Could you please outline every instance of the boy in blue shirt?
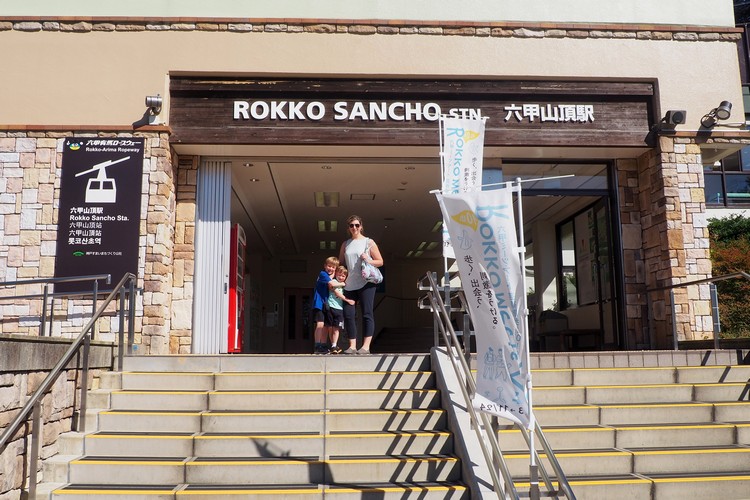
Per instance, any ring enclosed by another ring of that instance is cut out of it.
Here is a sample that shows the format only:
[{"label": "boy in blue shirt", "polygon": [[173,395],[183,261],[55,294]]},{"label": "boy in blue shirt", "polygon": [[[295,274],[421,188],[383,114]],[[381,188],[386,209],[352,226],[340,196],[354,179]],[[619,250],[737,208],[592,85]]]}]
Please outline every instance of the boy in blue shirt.
[{"label": "boy in blue shirt", "polygon": [[328,353],[327,343],[327,329],[325,323],[325,315],[324,311],[329,297],[329,283],[339,263],[338,257],[328,257],[324,263],[323,270],[320,271],[317,279],[313,296],[312,312],[313,320],[315,324],[314,337],[315,344],[314,349],[314,354],[323,354]]}]

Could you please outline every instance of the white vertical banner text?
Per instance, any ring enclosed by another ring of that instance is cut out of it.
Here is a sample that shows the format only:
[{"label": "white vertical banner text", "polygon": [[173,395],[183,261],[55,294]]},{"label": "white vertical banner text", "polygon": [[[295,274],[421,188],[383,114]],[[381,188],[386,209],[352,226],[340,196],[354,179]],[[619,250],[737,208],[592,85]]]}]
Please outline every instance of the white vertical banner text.
[{"label": "white vertical banner text", "polygon": [[530,372],[527,363],[527,342],[520,323],[526,320],[522,310],[524,285],[514,220],[512,193],[510,187],[496,190],[437,195],[453,247],[463,289],[468,303],[476,337],[477,349],[477,392],[473,401],[474,408],[517,422],[530,429],[533,424],[528,392]]}]

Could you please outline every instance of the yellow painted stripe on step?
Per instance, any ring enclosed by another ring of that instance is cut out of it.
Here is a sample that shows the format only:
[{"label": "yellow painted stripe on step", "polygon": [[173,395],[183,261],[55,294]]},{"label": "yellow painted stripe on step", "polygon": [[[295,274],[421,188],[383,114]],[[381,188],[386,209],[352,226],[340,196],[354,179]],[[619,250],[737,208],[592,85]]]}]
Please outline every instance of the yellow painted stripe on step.
[{"label": "yellow painted stripe on step", "polygon": [[137,411],[132,411],[116,410],[114,411],[103,411],[98,414],[101,415],[121,415],[125,416],[134,415],[165,416],[200,416],[203,412],[159,412]]},{"label": "yellow painted stripe on step", "polygon": [[342,464],[346,463],[353,464],[360,464],[391,463],[405,463],[428,462],[457,462],[459,459],[452,457],[426,457],[422,458],[367,458],[357,459],[353,458],[345,459],[330,459],[325,463],[331,463]]},{"label": "yellow painted stripe on step", "polygon": [[[556,453],[557,458],[566,457],[606,457],[629,456],[633,454],[632,452],[619,451],[599,452],[583,452],[575,453],[559,452]],[[520,453],[516,454],[505,454],[505,457],[509,459],[529,458],[529,453]],[[540,452],[539,456],[546,458],[546,454]]]},{"label": "yellow painted stripe on step", "polygon": [[652,479],[656,483],[679,482],[702,482],[725,481],[746,481],[750,480],[750,475],[746,475],[742,476],[716,476],[694,477],[659,478]]},{"label": "yellow painted stripe on step", "polygon": [[329,372],[328,375],[339,375],[343,376],[356,375],[371,375],[376,376],[389,375],[393,374],[394,375],[410,374],[419,375],[431,374],[433,372],[425,371],[379,371],[375,372],[369,371],[354,371],[350,372]]},{"label": "yellow painted stripe on step", "polygon": [[310,460],[308,461],[285,458],[283,462],[278,460],[270,461],[263,460],[261,461],[255,460],[251,461],[245,460],[225,460],[193,462],[189,462],[184,465],[188,466],[217,466],[240,465],[285,465],[283,466],[292,465],[306,465],[324,463],[323,461],[317,460]]},{"label": "yellow painted stripe on step", "polygon": [[598,411],[598,406],[588,405],[574,405],[570,406],[543,406],[534,407],[534,412],[543,411],[556,411],[574,409],[584,409],[594,411]]},{"label": "yellow painted stripe on step", "polygon": [[[589,481],[583,480],[569,480],[569,484],[572,486],[603,485],[641,484],[646,484],[651,483],[652,480],[636,478],[631,479],[613,479],[593,480]],[[518,488],[530,488],[530,482],[514,482],[514,485]],[[559,484],[553,481],[552,485],[556,488],[559,488]]]},{"label": "yellow painted stripe on step", "polygon": [[239,412],[223,413],[205,412],[201,413],[202,416],[209,417],[224,417],[247,416],[285,416],[289,415],[298,416],[313,416],[322,414],[324,410],[316,410],[314,411],[297,411],[293,412],[285,411],[268,412],[264,411],[254,412],[247,412],[249,411]]},{"label": "yellow painted stripe on step", "polygon": [[170,435],[166,434],[158,435],[125,435],[107,434],[103,435],[99,434],[89,434],[91,435],[86,435],[86,439],[174,439],[172,440],[181,439],[191,439],[194,437],[191,435]]},{"label": "yellow painted stripe on step", "polygon": [[722,429],[727,428],[731,429],[736,426],[732,424],[706,424],[704,425],[663,425],[641,426],[613,426],[613,430],[624,431],[656,430],[660,431],[663,430],[699,429]]},{"label": "yellow painted stripe on step", "polygon": [[[544,434],[558,433],[595,432],[613,432],[617,429],[610,427],[590,427],[568,428],[561,429],[559,428],[550,428],[548,427],[544,429]],[[498,431],[501,433],[520,433],[520,429],[514,428],[512,429],[506,429]]]},{"label": "yellow painted stripe on step", "polygon": [[123,372],[123,375],[152,376],[214,376],[214,372]]},{"label": "yellow painted stripe on step", "polygon": [[318,434],[310,435],[297,435],[293,434],[277,435],[279,434],[271,435],[258,434],[256,435],[201,435],[195,436],[195,439],[200,440],[218,439],[222,440],[239,439],[273,439],[277,438],[290,439],[316,439],[322,437]]},{"label": "yellow painted stripe on step", "polygon": [[536,391],[555,390],[557,391],[562,390],[584,390],[587,388],[583,386],[547,386],[537,387],[533,387],[533,391],[538,392]]},{"label": "yellow painted stripe on step", "polygon": [[211,390],[213,391],[208,391],[209,394],[214,395],[218,394],[245,395],[275,395],[277,394],[288,395],[301,394],[299,395],[314,394],[321,394],[324,392],[321,390],[308,390],[286,391],[237,391],[233,390],[219,391]]},{"label": "yellow painted stripe on step", "polygon": [[146,460],[130,460],[126,461],[120,460],[97,460],[77,459],[70,462],[72,464],[102,465],[160,465],[183,466],[183,461],[172,461]]},{"label": "yellow painted stripe on step", "polygon": [[464,491],[467,489],[465,486],[458,485],[454,486],[435,486],[413,487],[403,486],[405,487],[365,487],[356,489],[354,488],[346,488],[326,489],[325,491],[326,495],[342,493],[355,493],[366,492],[370,493],[377,492],[405,492],[422,491],[426,492],[455,491]]},{"label": "yellow painted stripe on step", "polygon": [[421,409],[399,410],[365,410],[359,411],[355,410],[347,411],[329,411],[327,415],[357,415],[380,414],[418,414],[441,413],[445,413],[445,410],[437,408],[435,409]]},{"label": "yellow painted stripe on step", "polygon": [[377,438],[390,438],[407,436],[410,437],[425,437],[446,436],[450,436],[451,432],[443,432],[439,431],[433,432],[405,431],[397,433],[395,431],[390,433],[345,433],[327,434],[325,438],[368,438],[372,437]]},{"label": "yellow painted stripe on step", "polygon": [[691,455],[695,454],[704,455],[727,453],[750,453],[750,448],[724,448],[720,449],[687,449],[661,450],[639,451],[634,451],[633,454],[638,456],[653,455]]},{"label": "yellow painted stripe on step", "polygon": [[[553,369],[555,368],[551,369],[533,369],[531,370],[532,374],[537,373],[561,373],[570,372],[573,370],[570,368],[561,368]],[[471,371],[476,372],[476,369]]]},{"label": "yellow painted stripe on step", "polygon": [[584,371],[596,372],[601,371],[660,371],[672,371],[676,368],[671,366],[669,367],[609,367],[587,368],[574,368],[575,371],[583,372]]},{"label": "yellow painted stripe on step", "polygon": [[718,406],[750,406],[750,401],[733,401],[731,402],[717,402],[713,403],[713,405]]},{"label": "yellow painted stripe on step", "polygon": [[698,387],[745,387],[747,384],[747,382],[726,382],[724,383],[698,383],[692,384]]},{"label": "yellow painted stripe on step", "polygon": [[692,384],[688,383],[684,384],[673,383],[671,384],[644,384],[622,385],[589,385],[585,386],[586,388],[603,389],[633,389],[656,388],[689,388],[696,384]]},{"label": "yellow painted stripe on step", "polygon": [[208,495],[212,498],[217,496],[232,495],[285,495],[308,494],[318,492],[319,488],[311,488],[307,489],[233,489],[211,490],[187,490],[179,491],[174,494],[177,496],[191,496]]},{"label": "yellow painted stripe on step", "polygon": [[133,390],[119,390],[115,391],[112,391],[112,394],[132,394],[163,395],[203,395],[208,393],[210,391],[162,391],[154,390],[156,391]]},{"label": "yellow painted stripe on step", "polygon": [[225,377],[248,376],[255,377],[270,376],[274,377],[279,376],[305,376],[326,375],[322,372],[316,371],[310,372],[248,372],[216,373],[216,376],[221,377]]},{"label": "yellow painted stripe on step", "polygon": [[[609,409],[620,408],[642,409],[657,408],[667,408],[690,407],[709,407],[714,405],[714,403],[684,403],[662,404],[650,404],[628,405],[598,405],[599,408],[605,408]],[[537,411],[536,407],[534,411]]]},{"label": "yellow painted stripe on step", "polygon": [[81,489],[82,490],[74,489],[61,489],[52,491],[53,496],[72,495],[93,495],[97,496],[106,495],[121,495],[125,494],[132,495],[171,495],[174,490],[150,490],[146,489],[142,490],[107,490],[103,489],[99,490]]}]

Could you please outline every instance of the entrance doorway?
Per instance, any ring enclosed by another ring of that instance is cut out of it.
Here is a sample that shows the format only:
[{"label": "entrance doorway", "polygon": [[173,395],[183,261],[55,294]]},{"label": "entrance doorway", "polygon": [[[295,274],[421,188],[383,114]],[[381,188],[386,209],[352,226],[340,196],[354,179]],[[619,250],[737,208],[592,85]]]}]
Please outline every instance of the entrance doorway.
[{"label": "entrance doorway", "polygon": [[[353,159],[331,158],[247,157],[227,159],[232,165],[231,224],[240,223],[247,233],[247,270],[250,282],[257,284],[261,311],[278,311],[275,321],[266,313],[259,329],[249,332],[249,344],[266,353],[311,353],[314,334],[310,316],[311,287],[327,256],[337,256],[346,235],[343,221],[354,213],[364,220],[365,234],[377,242],[385,258],[385,281],[377,296],[376,331],[432,327],[431,314],[416,307],[419,292],[414,284],[429,271],[443,272],[444,264],[441,252],[442,224],[438,203],[431,191],[440,185],[440,165],[435,159],[378,157]],[[485,171],[493,182],[519,178],[524,179],[523,204],[525,240],[533,252],[527,249],[528,287],[532,289],[536,314],[531,320],[534,324],[545,309],[562,309],[565,291],[556,286],[563,281],[558,269],[556,227],[599,202],[592,214],[595,234],[611,234],[611,210],[606,203],[609,198],[608,163],[485,160]],[[613,239],[597,240],[594,257],[597,266],[606,266],[607,273],[590,275],[607,280],[595,288],[595,299],[560,311],[572,317],[584,306],[597,305],[597,324],[584,327],[603,331],[596,342],[618,345],[617,295],[611,292],[614,274]]]},{"label": "entrance doorway", "polygon": [[313,288],[284,288],[283,312],[284,354],[313,353],[313,332],[315,326],[312,322],[312,306]]}]

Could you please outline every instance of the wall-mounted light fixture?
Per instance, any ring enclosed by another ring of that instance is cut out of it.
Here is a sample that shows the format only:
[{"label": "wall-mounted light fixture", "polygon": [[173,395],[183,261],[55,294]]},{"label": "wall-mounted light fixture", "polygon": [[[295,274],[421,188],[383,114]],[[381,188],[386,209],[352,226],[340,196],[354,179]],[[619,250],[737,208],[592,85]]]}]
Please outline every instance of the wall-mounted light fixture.
[{"label": "wall-mounted light fixture", "polygon": [[145,100],[145,104],[148,109],[148,112],[153,115],[159,115],[162,109],[163,99],[158,93],[156,96],[146,96]]},{"label": "wall-mounted light fixture", "polygon": [[728,119],[731,115],[732,103],[728,101],[722,101],[719,106],[713,109],[708,113],[702,117],[701,121],[701,125],[706,128],[711,128],[716,124],[718,120],[724,120]]}]

